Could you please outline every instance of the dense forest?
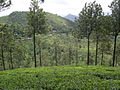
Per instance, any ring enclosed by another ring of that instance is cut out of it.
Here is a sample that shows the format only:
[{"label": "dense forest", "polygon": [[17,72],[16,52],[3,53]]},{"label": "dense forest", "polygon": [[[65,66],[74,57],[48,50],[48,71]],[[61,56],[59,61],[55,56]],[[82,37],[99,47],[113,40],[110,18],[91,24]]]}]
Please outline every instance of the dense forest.
[{"label": "dense forest", "polygon": [[[60,71],[67,74],[62,76],[66,77],[68,75],[71,77],[75,75],[77,81],[77,75],[78,70],[76,68],[80,66],[84,66],[84,70],[86,70],[81,78],[85,75],[91,75],[90,80],[94,80],[92,81],[94,87],[90,87],[89,84],[86,84],[87,87],[83,86],[82,90],[88,90],[89,87],[92,90],[98,90],[99,86],[100,85],[107,85],[99,90],[109,90],[114,86],[108,87],[109,86],[106,81],[105,83],[101,82],[96,86],[94,79],[99,81],[98,78],[95,78],[95,75],[101,79],[107,79],[115,80],[119,79],[119,77],[113,77],[117,71],[113,74],[111,76],[107,77],[109,74],[109,70],[106,68],[102,68],[105,66],[111,66],[110,70],[117,69],[120,65],[120,0],[113,0],[109,6],[112,13],[106,15],[103,11],[102,6],[95,1],[94,2],[86,3],[82,9],[79,14],[79,18],[76,18],[75,21],[71,21],[60,16],[59,15],[46,12],[41,8],[39,7],[38,0],[32,0],[31,2],[30,11],[22,12],[16,11],[7,16],[0,17],[0,70],[5,70],[20,68],[31,68],[31,72],[33,72],[32,67],[41,67],[41,71],[43,72],[42,67],[45,69],[48,76],[50,78],[49,74],[54,73],[58,73],[61,75]],[[55,87],[47,88],[48,86],[41,88],[46,85],[40,84],[40,90],[55,90],[66,90],[80,90],[75,88],[70,85],[71,89],[68,88],[69,84],[66,88],[64,87],[58,87],[60,86]],[[5,8],[11,6],[11,1],[7,2],[3,0],[0,3],[0,11]],[[58,67],[53,67],[56,72],[51,71],[51,67],[50,66],[66,66],[66,69],[63,67],[62,68]],[[91,71],[85,67],[93,65],[90,67]],[[19,73],[26,72],[18,69]],[[44,66],[49,66],[47,71]],[[116,80],[115,86],[116,85],[120,88]],[[94,74],[90,72],[95,70]],[[119,90],[114,88],[110,90]],[[102,70],[105,71],[106,69],[106,73],[102,72]],[[34,88],[32,85],[29,89]],[[71,68],[74,67],[75,71]],[[5,90],[10,88],[4,88]],[[101,73],[102,74],[97,74],[95,73]],[[70,68],[72,72],[68,69]],[[56,75],[54,76],[58,79]],[[28,89],[27,87],[23,89]],[[37,72],[37,68],[35,72]],[[36,73],[36,77],[38,77]],[[88,78],[90,77],[84,76]],[[13,88],[9,89],[13,90]],[[65,70],[68,72],[63,71]],[[48,83],[50,82],[45,82]]]}]

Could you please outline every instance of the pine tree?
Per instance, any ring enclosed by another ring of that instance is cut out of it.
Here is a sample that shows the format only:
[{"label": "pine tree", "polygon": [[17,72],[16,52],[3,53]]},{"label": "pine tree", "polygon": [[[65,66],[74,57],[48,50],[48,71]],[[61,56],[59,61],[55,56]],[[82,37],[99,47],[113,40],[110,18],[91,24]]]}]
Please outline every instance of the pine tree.
[{"label": "pine tree", "polygon": [[32,28],[33,32],[32,30],[33,35],[33,39],[34,49],[34,53],[35,67],[37,67],[36,54],[36,41],[35,34],[37,33],[38,34],[42,34],[47,32],[46,26],[47,27],[46,23],[46,19],[45,12],[44,13],[42,8],[41,10],[38,4],[41,2],[37,0],[32,0],[31,3],[30,12],[28,14],[28,23]]},{"label": "pine tree", "polygon": [[[87,61],[87,65],[91,64],[90,63],[90,58],[89,60],[90,54],[90,36],[93,31],[96,30],[96,36],[97,34],[97,30],[96,25],[97,19],[101,14],[102,12],[102,8],[100,4],[98,4],[94,1],[93,3],[89,3],[89,4],[86,3],[84,7],[80,13],[79,15],[79,19],[77,20],[79,28],[80,28],[81,32],[83,35],[83,36],[87,37],[88,41],[88,46]],[[96,49],[98,47],[97,44],[98,46],[98,42],[96,45]],[[97,63],[97,59],[96,60],[96,64]],[[97,55],[97,52],[96,50],[96,54]],[[97,58],[97,56],[96,56],[96,58]]]},{"label": "pine tree", "polygon": [[116,50],[117,38],[120,32],[120,0],[114,0],[109,7],[111,8],[113,20],[112,23],[113,21],[113,29],[112,33],[113,31],[114,40],[114,44],[113,57],[113,61],[112,65],[114,68],[115,64]]}]

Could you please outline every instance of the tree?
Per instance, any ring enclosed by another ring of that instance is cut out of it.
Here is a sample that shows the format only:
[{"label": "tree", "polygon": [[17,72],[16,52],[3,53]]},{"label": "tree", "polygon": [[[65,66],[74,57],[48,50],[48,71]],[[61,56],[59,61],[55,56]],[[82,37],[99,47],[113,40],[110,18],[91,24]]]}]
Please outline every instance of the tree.
[{"label": "tree", "polygon": [[9,59],[8,57],[9,63],[10,68],[9,66],[9,68],[13,69],[14,68],[13,65],[13,51],[15,42],[14,37],[13,28],[11,28],[11,24],[8,24],[6,28],[7,29],[6,32],[6,41],[5,39],[6,45],[5,46],[7,50],[7,51],[9,54]]},{"label": "tree", "polygon": [[117,44],[116,57],[116,66],[120,65],[120,39],[119,39]]},{"label": "tree", "polygon": [[73,29],[73,34],[75,41],[75,45],[76,43],[75,47],[76,45],[75,53],[76,63],[76,67],[78,64],[78,58],[79,54],[78,56],[79,48],[79,44],[82,37],[81,33],[79,29],[75,29],[74,31]]},{"label": "tree", "polygon": [[114,68],[115,64],[115,61],[116,57],[115,59],[116,53],[116,48],[117,38],[120,32],[120,0],[113,0],[113,1],[109,7],[111,8],[113,20],[112,23],[113,21],[113,29],[112,33],[113,31],[114,40],[114,44],[113,57],[113,61],[112,65]]},{"label": "tree", "polygon": [[0,11],[4,9],[5,8],[9,7],[11,4],[11,0],[0,0]]},{"label": "tree", "polygon": [[95,64],[96,66],[98,62],[97,57],[98,59],[98,49],[99,39],[99,35],[100,37],[99,33],[101,29],[100,26],[101,28],[101,24],[99,20],[99,19],[102,15],[102,8],[100,4],[95,4],[94,14],[95,14],[94,18],[95,22],[94,21],[95,25],[94,27],[93,27],[95,32],[96,40],[96,51],[95,60]]},{"label": "tree", "polygon": [[[11,4],[11,0],[0,0],[0,11],[4,8],[9,7]],[[41,2],[44,2],[44,0],[41,0]]]},{"label": "tree", "polygon": [[110,15],[106,15],[105,17],[104,13],[99,19],[100,26],[99,35],[99,53],[100,53],[102,57],[101,58],[101,65],[103,65],[103,62],[104,54],[112,54],[110,53],[111,49],[111,37],[112,39],[111,31],[113,27],[112,21],[112,17]]},{"label": "tree", "polygon": [[5,34],[6,34],[5,30],[7,25],[6,24],[4,25],[0,25],[0,42],[1,52],[1,56],[3,68],[5,70],[6,69],[5,66],[4,53],[5,41]]},{"label": "tree", "polygon": [[32,30],[33,35],[33,39],[34,49],[34,53],[35,67],[37,67],[36,60],[36,40],[35,35],[36,33],[41,34],[48,32],[47,31],[46,27],[46,23],[45,12],[43,12],[43,9],[40,9],[39,5],[38,5],[40,1],[36,0],[32,0],[31,3],[30,12],[28,14],[28,23],[32,28],[33,32]]},{"label": "tree", "polygon": [[[59,51],[58,53],[59,49],[59,45],[60,43],[59,38],[55,37],[54,40],[54,44],[53,42],[54,48],[53,52],[54,50],[54,55],[53,59],[55,60],[55,65],[58,66],[58,59]],[[59,36],[58,35],[58,37],[59,37]]]},{"label": "tree", "polygon": [[45,36],[43,35],[37,35],[36,37],[36,41],[38,48],[39,59],[40,65],[40,66],[44,65],[42,63],[42,50],[43,44],[42,46],[43,42],[43,38],[41,38]]},{"label": "tree", "polygon": [[[1,45],[0,44],[1,48],[1,54],[3,65],[4,71],[6,69],[5,66],[5,58],[9,59],[8,60],[9,68],[13,69],[13,53],[15,46],[15,42],[13,28],[11,28],[11,24],[4,24],[2,25],[0,30],[1,30],[0,36],[1,40],[0,39],[1,43],[0,41]],[[7,60],[6,61],[7,63]]]},{"label": "tree", "polygon": [[83,35],[84,36],[86,36],[88,40],[88,46],[87,61],[87,65],[91,64],[90,63],[90,58],[89,60],[90,52],[90,36],[93,30],[95,30],[96,24],[96,20],[101,14],[102,10],[101,5],[98,4],[94,1],[93,3],[89,3],[89,4],[86,3],[84,7],[80,13],[79,15],[79,19],[77,20],[79,28],[80,28],[81,32]]},{"label": "tree", "polygon": [[105,64],[103,63],[104,61],[104,54],[111,54],[110,50],[111,52],[111,38],[109,34],[105,28],[101,30],[99,38],[99,52],[101,55],[101,65]]}]

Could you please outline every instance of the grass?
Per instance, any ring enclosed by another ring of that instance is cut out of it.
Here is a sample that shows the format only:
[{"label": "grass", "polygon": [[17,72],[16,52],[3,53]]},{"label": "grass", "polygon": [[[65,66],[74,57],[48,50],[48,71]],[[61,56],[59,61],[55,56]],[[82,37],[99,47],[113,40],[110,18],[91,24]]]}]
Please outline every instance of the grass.
[{"label": "grass", "polygon": [[5,90],[120,90],[120,67],[114,67],[116,68],[111,67],[95,66],[84,66],[80,67],[68,66],[61,67],[61,66],[59,67],[51,67],[33,68],[22,68],[11,70],[4,71],[0,71],[0,89]]}]

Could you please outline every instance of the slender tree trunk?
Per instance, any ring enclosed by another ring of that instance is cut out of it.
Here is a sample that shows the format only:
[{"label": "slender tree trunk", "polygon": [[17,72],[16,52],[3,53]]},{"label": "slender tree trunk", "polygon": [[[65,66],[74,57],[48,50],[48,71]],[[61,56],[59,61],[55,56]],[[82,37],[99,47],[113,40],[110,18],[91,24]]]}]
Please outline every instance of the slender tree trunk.
[{"label": "slender tree trunk", "polygon": [[98,54],[98,35],[96,38],[96,52],[95,61],[95,65],[97,65],[98,61],[97,62]]},{"label": "slender tree trunk", "polygon": [[114,47],[113,56],[113,61],[112,65],[114,68],[115,64],[115,60],[116,52],[116,47],[117,35],[115,35],[114,43]]},{"label": "slender tree trunk", "polygon": [[90,43],[89,39],[90,35],[88,35],[88,48],[87,59],[87,65],[89,65],[90,61],[89,55],[90,57],[90,48],[89,50]]},{"label": "slender tree trunk", "polygon": [[34,57],[35,63],[35,67],[37,67],[37,64],[36,61],[37,63],[36,58],[36,46],[35,41],[36,43],[35,32],[35,26],[34,28],[33,35],[33,39],[34,51]]},{"label": "slender tree trunk", "polygon": [[11,69],[13,69],[13,63],[12,54],[12,50],[10,48],[9,54],[10,52],[10,57]]},{"label": "slender tree trunk", "polygon": [[58,66],[58,62],[57,55],[57,47],[55,45],[55,56],[56,66]]},{"label": "slender tree trunk", "polygon": [[71,65],[71,61],[70,54],[70,47],[69,50],[69,56],[68,54],[69,58],[69,65]]},{"label": "slender tree trunk", "polygon": [[42,49],[39,45],[39,54],[40,66],[42,66]]},{"label": "slender tree trunk", "polygon": [[[68,56],[66,55],[64,55],[65,65],[68,65]],[[66,52],[64,54],[68,52],[66,50]]]},{"label": "slender tree trunk", "polygon": [[77,46],[76,51],[76,67],[78,64],[78,50],[79,44],[77,39],[76,44],[76,48]]},{"label": "slender tree trunk", "polygon": [[78,64],[78,50],[76,50],[76,67]]},{"label": "slender tree trunk", "polygon": [[102,52],[101,63],[102,66],[103,64],[104,54],[102,50]]},{"label": "slender tree trunk", "polygon": [[11,69],[10,57],[9,59],[8,57],[9,69]]},{"label": "slender tree trunk", "polygon": [[72,53],[71,55],[71,49],[69,47],[69,65],[73,64],[72,63],[72,55],[71,57]]},{"label": "slender tree trunk", "polygon": [[[34,24],[33,29],[33,41],[34,53],[34,57],[35,67],[37,67],[36,54],[36,42],[35,44],[36,40],[35,36],[36,30],[36,26]],[[33,7],[33,12],[35,16],[36,11],[35,13],[35,7]],[[34,21],[35,19],[33,16]],[[36,22],[37,21],[35,21],[35,22]]]},{"label": "slender tree trunk", "polygon": [[3,70],[6,70],[5,66],[4,55],[3,45],[1,45],[1,55],[3,67]]},{"label": "slender tree trunk", "polygon": [[118,60],[118,56],[116,54],[116,65],[117,67]]}]

